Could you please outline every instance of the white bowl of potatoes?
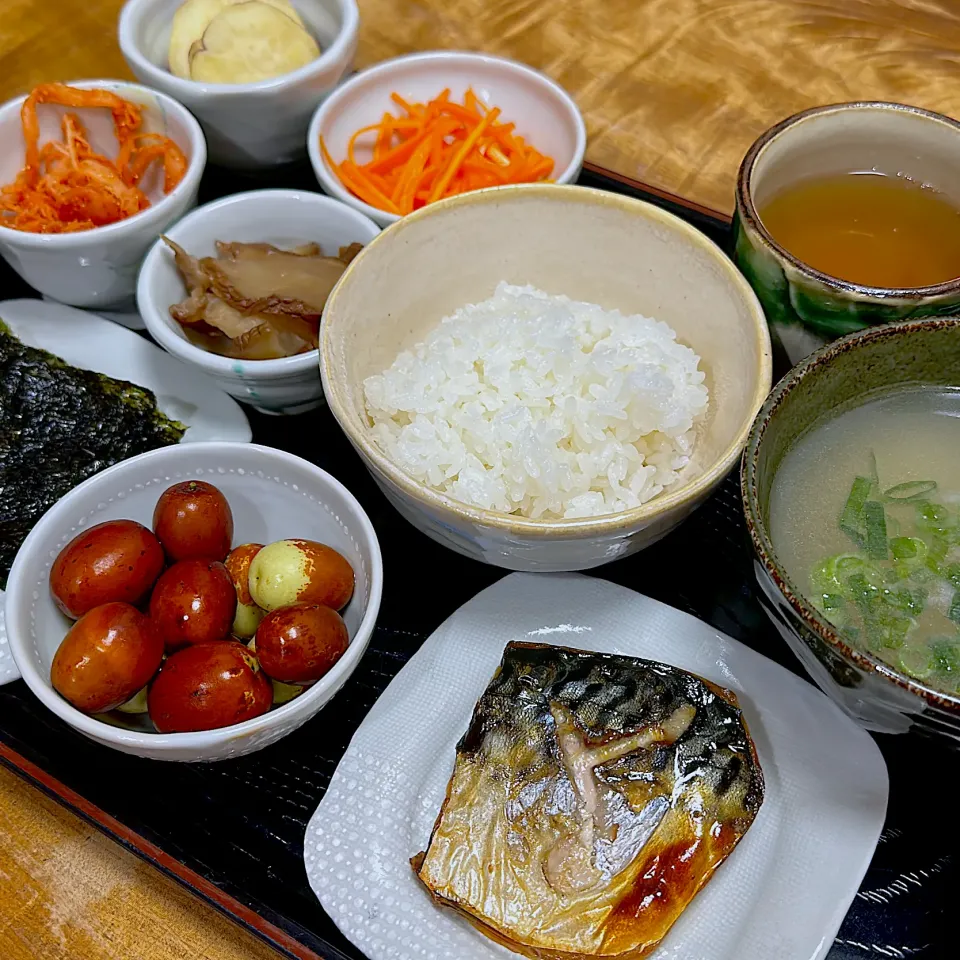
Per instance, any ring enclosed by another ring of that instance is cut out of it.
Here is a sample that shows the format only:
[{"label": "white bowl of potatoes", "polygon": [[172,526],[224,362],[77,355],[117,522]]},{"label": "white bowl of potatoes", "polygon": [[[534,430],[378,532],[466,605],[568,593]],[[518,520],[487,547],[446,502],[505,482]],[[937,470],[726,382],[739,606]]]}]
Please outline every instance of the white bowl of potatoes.
[{"label": "white bowl of potatoes", "polygon": [[306,134],[312,112],[351,69],[357,42],[359,15],[355,0],[128,0],[120,13],[119,46],[133,73],[144,83],[180,101],[195,114],[206,133],[210,162],[238,169],[264,168],[299,159],[305,152]]}]

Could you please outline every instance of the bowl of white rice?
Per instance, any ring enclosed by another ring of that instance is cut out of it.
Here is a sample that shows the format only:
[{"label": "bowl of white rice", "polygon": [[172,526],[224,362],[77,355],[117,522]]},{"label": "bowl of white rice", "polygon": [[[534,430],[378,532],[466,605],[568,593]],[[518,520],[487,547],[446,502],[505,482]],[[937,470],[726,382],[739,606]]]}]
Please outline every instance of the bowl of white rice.
[{"label": "bowl of white rice", "polygon": [[770,341],[762,309],[746,281],[717,246],[682,220],[642,201],[587,188],[537,184],[480,191],[431,205],[388,228],[356,258],[327,302],[320,333],[320,360],[324,391],[332,412],[390,502],[419,530],[463,554],[512,570],[559,571],[592,568],[643,548],[668,533],[704,500],[735,464],[771,382]]}]

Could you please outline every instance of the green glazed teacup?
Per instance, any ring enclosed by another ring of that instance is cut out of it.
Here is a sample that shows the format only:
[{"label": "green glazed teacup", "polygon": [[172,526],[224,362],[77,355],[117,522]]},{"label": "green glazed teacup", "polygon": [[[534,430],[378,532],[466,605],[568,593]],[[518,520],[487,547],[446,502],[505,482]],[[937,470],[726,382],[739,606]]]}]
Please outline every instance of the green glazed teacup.
[{"label": "green glazed teacup", "polygon": [[855,102],[813,108],[788,118],[764,133],[748,151],[740,167],[736,191],[735,234],[735,261],[761,300],[773,335],[793,364],[828,341],[872,325],[915,317],[960,314],[960,278],[931,286],[908,288],[880,288],[839,280],[809,267],[775,242],[761,221],[756,210],[790,185],[804,180],[858,171],[877,171],[891,176],[902,175],[930,184],[960,200],[960,123],[941,115],[901,104],[881,102]]}]

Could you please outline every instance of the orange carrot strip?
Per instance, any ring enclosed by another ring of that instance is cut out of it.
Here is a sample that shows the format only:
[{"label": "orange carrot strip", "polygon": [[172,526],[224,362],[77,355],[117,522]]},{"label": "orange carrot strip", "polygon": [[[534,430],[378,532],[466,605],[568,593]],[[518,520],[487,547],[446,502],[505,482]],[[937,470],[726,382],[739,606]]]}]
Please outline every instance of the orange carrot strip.
[{"label": "orange carrot strip", "polygon": [[428,123],[434,121],[441,111],[444,105],[448,102],[450,94],[450,88],[445,88],[439,95],[428,103],[424,112],[424,120]]},{"label": "orange carrot strip", "polygon": [[464,106],[473,111],[477,114],[482,117],[488,110],[485,104],[475,94],[471,87],[466,92],[464,99]]},{"label": "orange carrot strip", "polygon": [[347,152],[348,158],[351,163],[355,163],[354,150],[357,139],[363,135],[380,129],[380,124],[373,124],[359,129],[353,134],[348,142]]},{"label": "orange carrot strip", "polygon": [[406,111],[411,118],[422,114],[423,110],[422,106],[418,105],[412,105],[408,103],[397,93],[391,93],[391,100]]},{"label": "orange carrot strip", "polygon": [[446,137],[453,137],[455,141],[459,133],[465,133],[465,129],[461,126],[459,121],[445,115],[439,122],[433,136],[433,145],[430,156],[430,164],[439,167],[442,163],[443,156],[449,149],[451,145],[446,142]]},{"label": "orange carrot strip", "polygon": [[320,140],[321,151],[325,160],[341,181],[348,189],[365,202],[369,202],[363,195],[363,186],[356,183],[348,169],[348,162],[344,160],[344,163],[338,165],[332,158],[321,135]]},{"label": "orange carrot strip", "polygon": [[389,148],[392,142],[395,128],[393,116],[388,112],[384,112],[379,125],[379,131],[375,143],[373,153],[374,159],[379,159]]},{"label": "orange carrot strip", "polygon": [[372,182],[360,168],[346,161],[340,165],[341,176],[348,176],[353,185],[354,192],[366,202],[387,212],[399,214],[399,210],[390,198],[383,193],[376,184]]},{"label": "orange carrot strip", "polygon": [[361,167],[359,167],[364,173],[367,179],[383,193],[389,196],[392,190],[391,186],[392,178],[385,177],[365,170]]},{"label": "orange carrot strip", "polygon": [[432,202],[442,197],[461,164],[468,155],[485,130],[496,120],[500,112],[498,108],[494,108],[487,113],[457,150],[446,169],[432,188],[428,202]]},{"label": "orange carrot strip", "polygon": [[404,136],[419,132],[423,126],[422,120],[416,117],[412,118],[408,117],[391,117],[390,124],[398,136]]},{"label": "orange carrot strip", "polygon": [[362,185],[359,185],[353,181],[348,170],[344,169],[342,164],[337,170],[338,177],[347,189],[357,197],[365,202],[373,202],[368,200],[363,196],[364,191]]},{"label": "orange carrot strip", "polygon": [[442,112],[455,117],[472,127],[478,123],[482,118],[479,114],[460,105],[455,103],[445,103]]},{"label": "orange carrot strip", "polygon": [[554,161],[550,158],[542,158],[526,171],[526,175],[530,178],[534,180],[549,176],[554,167]]},{"label": "orange carrot strip", "polygon": [[488,178],[492,178],[495,182],[503,184],[510,182],[508,174],[503,169],[503,168],[482,159],[483,158],[469,157],[463,162],[463,168],[470,173],[481,175]]},{"label": "orange carrot strip", "polygon": [[401,213],[404,214],[412,212],[414,195],[421,176],[430,155],[432,144],[429,139],[424,139],[417,148],[406,167],[393,195],[393,199]]},{"label": "orange carrot strip", "polygon": [[368,172],[380,173],[385,172],[408,161],[421,141],[429,135],[429,130],[424,130],[393,149],[382,157],[366,165]]},{"label": "orange carrot strip", "polygon": [[491,132],[492,138],[508,151],[526,150],[526,146],[521,139],[514,136],[512,132],[516,125],[512,124],[497,125]]}]

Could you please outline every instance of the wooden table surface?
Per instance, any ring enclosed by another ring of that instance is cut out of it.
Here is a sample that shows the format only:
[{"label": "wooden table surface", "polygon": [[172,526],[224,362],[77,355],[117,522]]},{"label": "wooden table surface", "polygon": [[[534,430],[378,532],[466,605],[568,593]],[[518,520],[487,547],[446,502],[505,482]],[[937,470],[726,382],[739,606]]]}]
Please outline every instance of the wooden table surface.
[{"label": "wooden table surface", "polygon": [[244,960],[276,960],[277,953],[172,881],[0,766],[0,956],[5,960]]},{"label": "wooden table surface", "polygon": [[[960,3],[952,0],[505,0],[359,0],[363,21],[358,65],[421,48],[479,49],[521,59],[545,70],[569,90],[584,112],[589,132],[588,161],[725,214],[732,208],[733,184],[740,158],[756,135],[784,116],[813,104],[854,99],[894,99],[960,116]],[[73,816],[0,768],[0,957],[8,960],[263,960],[271,951]],[[24,91],[40,81],[130,75],[114,41],[119,0],[4,0],[0,26],[0,101]]]},{"label": "wooden table surface", "polygon": [[[733,184],[739,161],[753,139],[779,119],[813,104],[858,99],[896,99],[960,117],[960,3],[953,0],[512,0],[359,0],[362,22],[358,66],[421,48],[479,49],[520,59],[545,70],[573,94],[585,116],[589,132],[588,161],[725,214],[732,209]],[[130,75],[115,43],[115,20],[122,0],[4,0],[0,28],[0,100],[45,80]]]}]

